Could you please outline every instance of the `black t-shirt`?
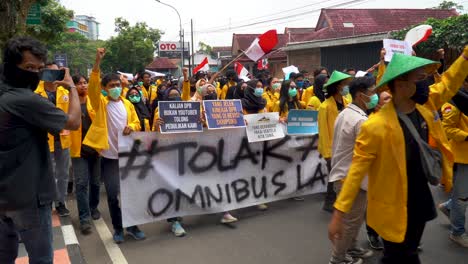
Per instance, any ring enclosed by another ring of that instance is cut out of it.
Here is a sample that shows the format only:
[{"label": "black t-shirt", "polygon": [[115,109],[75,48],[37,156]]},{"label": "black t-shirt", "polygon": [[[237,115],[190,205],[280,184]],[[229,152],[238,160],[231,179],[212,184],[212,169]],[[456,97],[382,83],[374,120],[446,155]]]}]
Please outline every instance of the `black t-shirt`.
[{"label": "black t-shirt", "polygon": [[51,164],[47,133],[57,134],[63,130],[68,119],[67,115],[48,100],[28,89],[24,88],[14,88],[0,81],[0,179],[5,179],[19,177],[24,178],[27,174],[27,180],[21,187],[24,192],[30,191],[35,193],[40,204],[46,204],[52,202],[55,198],[55,184],[51,168]]},{"label": "black t-shirt", "polygon": [[[48,99],[52,104],[57,105],[57,92],[55,91],[52,92],[45,90],[48,97]],[[56,142],[60,142],[60,133],[55,133],[57,134],[51,133],[54,138],[55,143]]]},{"label": "black t-shirt", "polygon": [[[429,221],[436,217],[436,213],[433,198],[429,188],[426,176],[424,175],[421,162],[419,146],[409,130],[403,122],[399,120],[404,134],[406,151],[407,174],[408,182],[408,199],[407,203],[408,215],[408,219],[421,222]],[[424,119],[419,112],[416,110],[407,115],[424,141],[428,142],[428,126]]]},{"label": "black t-shirt", "polygon": [[[81,103],[82,121],[82,141],[83,141],[92,123],[92,121],[89,115],[89,113],[87,109],[87,104],[86,103],[82,104]],[[86,145],[82,144],[81,145],[81,155],[79,155],[83,158],[94,157],[98,156],[98,153],[92,148]]]},{"label": "black t-shirt", "polygon": [[344,109],[344,104],[337,101],[336,102],[339,113],[340,112]]}]

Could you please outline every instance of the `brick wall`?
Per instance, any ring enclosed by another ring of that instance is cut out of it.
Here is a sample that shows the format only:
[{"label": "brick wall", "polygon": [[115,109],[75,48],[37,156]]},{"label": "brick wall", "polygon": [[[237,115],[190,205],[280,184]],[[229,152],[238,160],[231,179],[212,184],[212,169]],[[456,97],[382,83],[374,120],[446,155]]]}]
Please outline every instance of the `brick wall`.
[{"label": "brick wall", "polygon": [[288,57],[289,61],[289,65],[293,65],[299,68],[299,70],[304,70],[308,71],[310,76],[312,76],[315,69],[319,68],[321,65],[321,58],[320,51],[319,47],[314,49],[300,50],[287,52]]}]

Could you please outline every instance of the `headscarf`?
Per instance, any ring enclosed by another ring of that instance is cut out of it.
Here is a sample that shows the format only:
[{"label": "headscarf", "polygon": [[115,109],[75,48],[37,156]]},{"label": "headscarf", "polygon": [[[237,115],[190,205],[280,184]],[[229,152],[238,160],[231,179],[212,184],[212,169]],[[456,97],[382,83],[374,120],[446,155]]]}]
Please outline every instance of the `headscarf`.
[{"label": "headscarf", "polygon": [[[148,119],[148,121],[151,117],[149,110],[145,104],[144,105],[143,98],[142,98],[139,103],[131,103],[133,104],[138,117],[139,118],[142,129],[142,131],[145,131],[145,124],[144,119]],[[129,98],[131,89],[132,90],[136,90],[140,96],[141,98],[142,96],[140,92],[137,88],[133,87],[129,89],[126,96],[126,99],[130,101]]]},{"label": "headscarf", "polygon": [[245,81],[241,80],[235,86],[231,86],[228,90],[227,94],[226,95],[226,99],[230,100],[233,99],[240,99],[244,98],[244,92],[241,88]]},{"label": "headscarf", "polygon": [[169,95],[172,90],[176,90],[179,94],[180,95],[181,95],[180,91],[177,87],[173,86],[168,88],[164,91],[164,93],[163,97],[162,97],[164,101],[169,101]]},{"label": "headscarf", "polygon": [[243,108],[249,113],[258,113],[259,111],[264,109],[266,105],[266,101],[264,98],[256,96],[254,93],[254,88],[250,86],[248,86],[244,91],[244,98],[241,99],[242,105]]},{"label": "headscarf", "polygon": [[[217,88],[213,85],[208,83],[202,86],[201,87],[201,95],[198,91],[198,87],[194,95],[191,99],[191,101],[196,101],[200,102],[204,100],[204,98],[208,93],[208,88],[211,86],[216,89]],[[199,86],[199,84],[200,79],[197,83]]]},{"label": "headscarf", "polygon": [[314,86],[313,90],[316,97],[319,98],[320,102],[323,102],[325,99],[325,95],[323,91],[323,87],[328,77],[328,76],[324,74],[320,74],[315,77]]}]

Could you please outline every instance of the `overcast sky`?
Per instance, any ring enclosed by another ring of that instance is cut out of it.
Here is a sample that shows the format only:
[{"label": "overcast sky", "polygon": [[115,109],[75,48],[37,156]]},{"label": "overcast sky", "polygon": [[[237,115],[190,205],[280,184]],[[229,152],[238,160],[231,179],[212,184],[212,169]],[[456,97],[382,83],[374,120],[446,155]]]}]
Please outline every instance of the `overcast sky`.
[{"label": "overcast sky", "polygon": [[[185,34],[185,40],[190,42],[190,19],[194,20],[194,44],[202,41],[212,46],[231,46],[233,33],[262,33],[275,27],[279,32],[283,32],[285,27],[315,27],[321,8],[326,8],[332,6],[336,8],[426,8],[437,6],[442,0],[367,0],[362,1],[342,0],[237,0],[228,1],[222,0],[160,0],[163,2],[174,6],[180,13]],[[82,14],[94,16],[100,23],[100,39],[107,39],[114,34],[114,18],[123,17],[133,24],[137,22],[145,22],[151,27],[159,29],[165,32],[161,39],[167,41],[178,41],[179,23],[178,17],[174,10],[153,0],[59,0],[63,5],[72,10],[78,15]],[[454,1],[468,7],[468,0],[456,0]],[[351,4],[342,4],[346,2]]]}]

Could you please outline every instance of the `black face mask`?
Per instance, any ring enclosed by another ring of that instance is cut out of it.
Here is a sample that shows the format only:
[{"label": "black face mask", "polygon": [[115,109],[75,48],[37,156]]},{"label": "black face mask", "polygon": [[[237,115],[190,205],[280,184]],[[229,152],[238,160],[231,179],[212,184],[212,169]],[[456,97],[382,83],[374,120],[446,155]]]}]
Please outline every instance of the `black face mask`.
[{"label": "black face mask", "polygon": [[424,105],[428,100],[429,98],[429,87],[430,85],[428,80],[422,80],[415,83],[416,85],[416,90],[415,94],[411,97],[412,100],[418,104]]},{"label": "black face mask", "polygon": [[5,82],[14,87],[19,88],[27,88],[33,91],[36,89],[40,81],[40,72],[33,72],[21,69],[15,65],[10,65],[8,63],[4,65],[4,70],[3,74],[5,79]]},{"label": "black face mask", "polygon": [[175,96],[177,97],[171,97],[167,98],[167,101],[182,101],[180,96]]},{"label": "black face mask", "polygon": [[206,100],[216,100],[217,98],[217,97],[216,93],[212,93],[212,94],[205,95],[203,99]]}]

